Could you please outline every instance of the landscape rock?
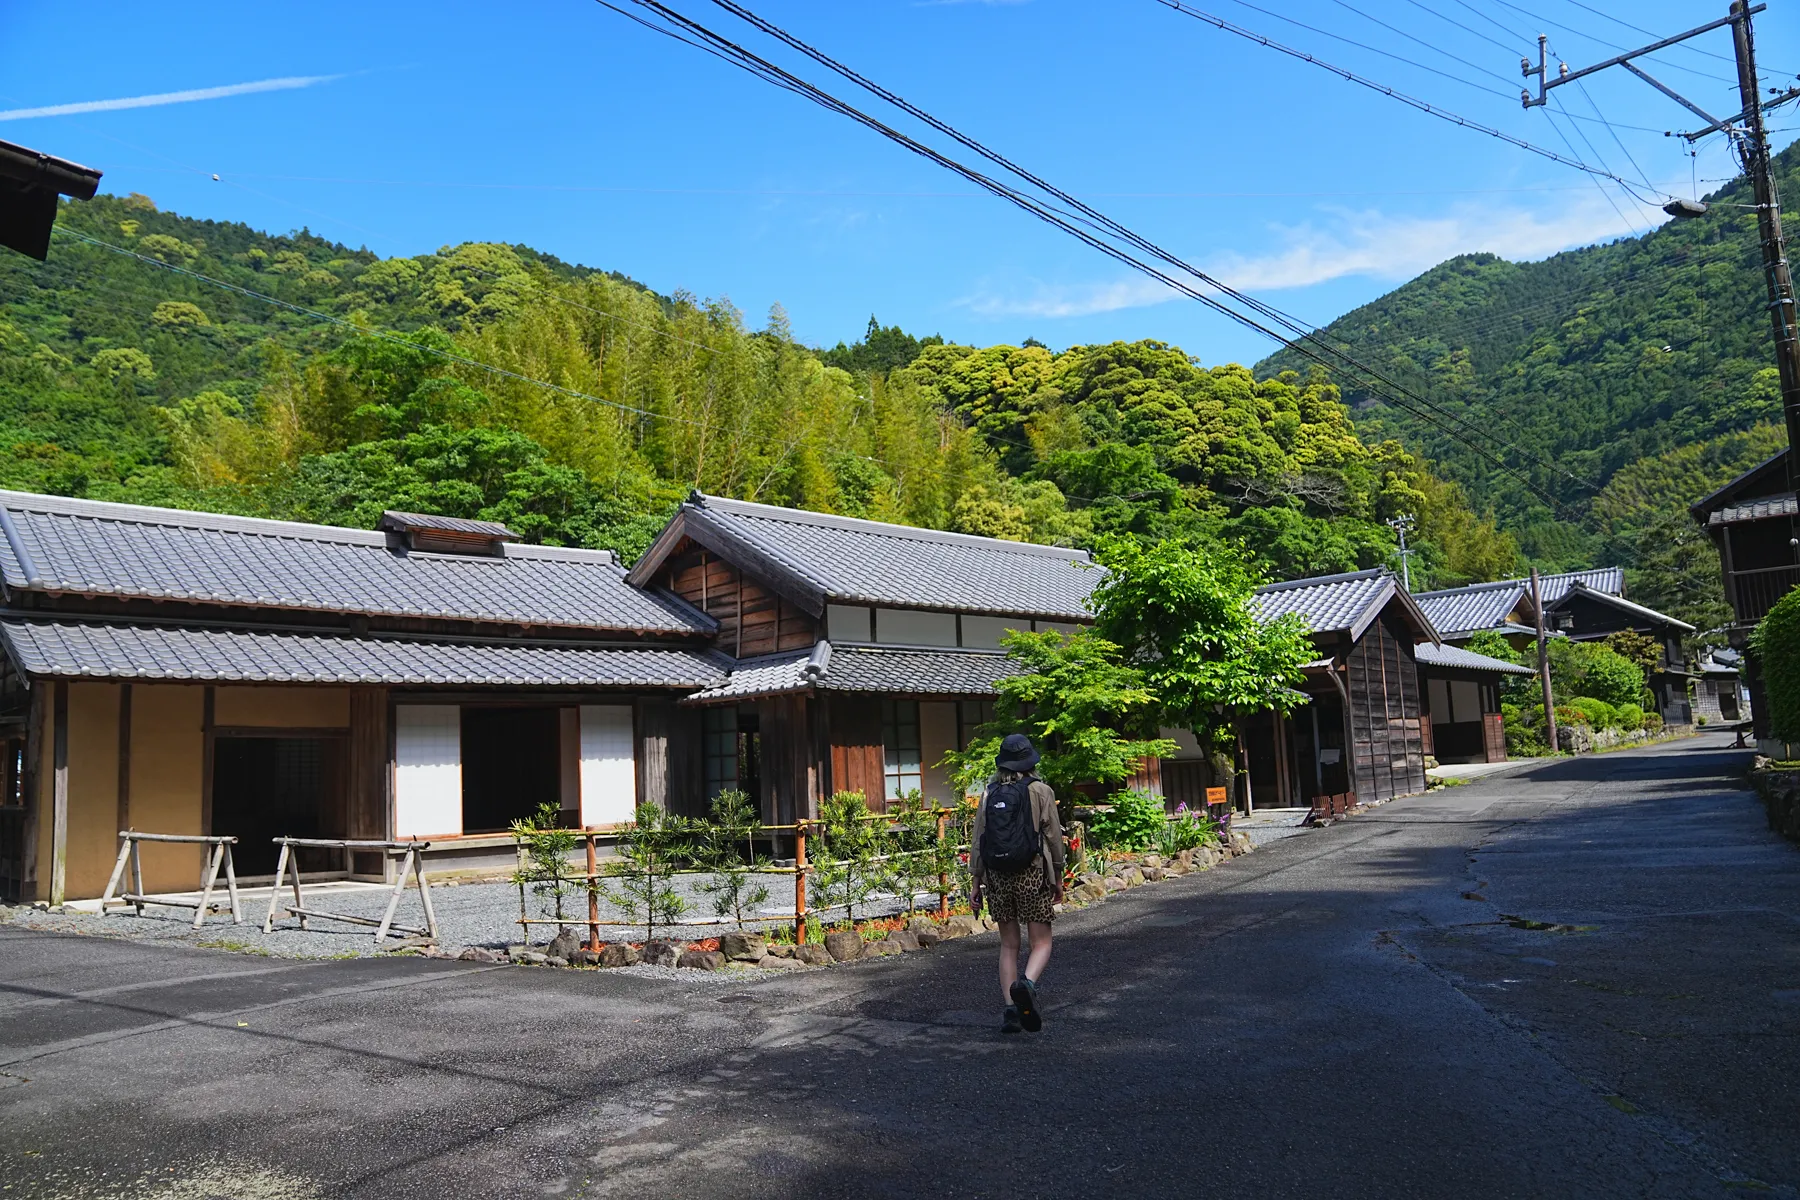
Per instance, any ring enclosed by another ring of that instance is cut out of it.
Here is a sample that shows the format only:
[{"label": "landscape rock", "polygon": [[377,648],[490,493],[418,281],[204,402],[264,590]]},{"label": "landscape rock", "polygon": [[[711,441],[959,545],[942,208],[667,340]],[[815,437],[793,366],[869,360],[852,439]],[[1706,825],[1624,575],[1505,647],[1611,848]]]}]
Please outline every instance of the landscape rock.
[{"label": "landscape rock", "polygon": [[509,958],[517,959],[519,955],[531,951],[531,947],[523,944],[511,944],[506,947],[506,953]]},{"label": "landscape rock", "polygon": [[483,947],[467,947],[456,957],[462,961],[486,963],[497,963],[503,960],[501,956],[490,950]]},{"label": "landscape rock", "polygon": [[755,964],[762,969],[791,970],[803,969],[808,965],[797,958],[768,955]]},{"label": "landscape rock", "polygon": [[929,948],[941,943],[945,938],[943,931],[935,927],[916,933],[920,948]]},{"label": "landscape rock", "polygon": [[922,941],[919,934],[909,929],[904,929],[891,934],[888,940],[899,946],[900,950],[904,952],[916,951],[922,948]]},{"label": "landscape rock", "polygon": [[822,945],[811,943],[794,947],[794,959],[807,965],[818,966],[828,965],[835,960],[826,947]]},{"label": "landscape rock", "polygon": [[640,952],[640,961],[648,965],[670,967],[677,967],[682,951],[679,947],[667,941],[657,940],[645,943]]},{"label": "landscape rock", "polygon": [[825,938],[824,947],[835,961],[847,961],[862,957],[863,952],[863,941],[858,933],[846,930],[828,933]]},{"label": "landscape rock", "polygon": [[1090,902],[1102,899],[1107,895],[1107,889],[1103,883],[1095,882],[1086,882],[1075,888],[1072,894],[1073,898],[1085,902]]},{"label": "landscape rock", "polygon": [[1184,866],[1192,868],[1196,851],[1192,848],[1188,848],[1179,852],[1177,856],[1177,861]]},{"label": "landscape rock", "polygon": [[534,951],[521,951],[520,953],[510,956],[513,962],[526,965],[549,965],[549,956]]},{"label": "landscape rock", "polygon": [[569,961],[572,965],[585,966],[595,966],[600,965],[601,953],[583,948],[576,951],[569,957]]},{"label": "landscape rock", "polygon": [[1154,882],[1162,880],[1165,876],[1165,872],[1163,868],[1159,866],[1145,866],[1142,870],[1141,874],[1145,881],[1150,882]]},{"label": "landscape rock", "polygon": [[1588,727],[1582,725],[1559,723],[1557,731],[1558,748],[1566,752],[1577,754],[1591,752],[1594,748],[1594,737]]},{"label": "landscape rock", "polygon": [[881,957],[898,954],[902,952],[897,943],[891,938],[886,938],[879,941],[866,943],[862,957],[867,958]]},{"label": "landscape rock", "polygon": [[723,969],[726,964],[726,956],[719,951],[687,950],[680,954],[677,965],[684,968],[712,971]]},{"label": "landscape rock", "polygon": [[1141,886],[1146,880],[1143,872],[1135,867],[1122,874],[1125,884],[1129,887]]},{"label": "landscape rock", "polygon": [[929,930],[936,930],[938,926],[936,921],[929,917],[915,916],[907,923],[907,929],[917,936]]},{"label": "landscape rock", "polygon": [[768,945],[766,937],[760,933],[738,932],[728,932],[720,936],[720,951],[727,960],[741,962],[758,962],[768,954]]},{"label": "landscape rock", "polygon": [[1143,855],[1140,861],[1142,867],[1146,869],[1154,869],[1164,867],[1164,860],[1160,855],[1154,854]]},{"label": "landscape rock", "polygon": [[571,964],[569,959],[555,955],[545,955],[543,965],[554,967],[567,967]]},{"label": "landscape rock", "polygon": [[1176,860],[1164,868],[1165,875],[1171,877],[1183,876],[1191,872],[1192,868],[1186,863]]},{"label": "landscape rock", "polygon": [[625,967],[637,964],[641,960],[638,948],[622,943],[611,943],[603,946],[599,956],[600,965],[606,967]]},{"label": "landscape rock", "polygon": [[558,932],[545,949],[545,953],[550,956],[570,960],[576,951],[580,949],[583,940],[573,929],[563,928]]},{"label": "landscape rock", "polygon": [[1119,876],[1109,876],[1104,882],[1103,886],[1105,891],[1109,893],[1125,890],[1129,886],[1125,879]]},{"label": "landscape rock", "polygon": [[1230,841],[1233,853],[1238,855],[1250,853],[1253,848],[1249,835],[1242,831],[1233,831],[1230,836]]},{"label": "landscape rock", "polygon": [[779,943],[769,943],[767,947],[769,956],[786,959],[795,957],[796,948],[793,944]]},{"label": "landscape rock", "polygon": [[947,940],[969,936],[979,931],[981,927],[978,918],[971,915],[957,915],[949,918],[942,927],[941,934]]}]

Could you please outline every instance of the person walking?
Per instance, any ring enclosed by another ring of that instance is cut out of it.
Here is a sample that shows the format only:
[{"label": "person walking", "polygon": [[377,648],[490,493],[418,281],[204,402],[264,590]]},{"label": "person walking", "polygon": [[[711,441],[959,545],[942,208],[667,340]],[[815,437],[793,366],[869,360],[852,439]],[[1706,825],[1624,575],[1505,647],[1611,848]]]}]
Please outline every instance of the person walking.
[{"label": "person walking", "polygon": [[[996,771],[975,814],[970,845],[971,908],[978,913],[985,898],[990,916],[998,924],[1001,941],[999,979],[1004,1002],[1002,1033],[1037,1032],[1043,1027],[1037,987],[1051,955],[1053,906],[1062,900],[1066,850],[1054,790],[1034,773],[1041,757],[1025,734],[1012,734],[1003,739],[996,757]],[[1020,922],[1030,926],[1030,952],[1023,977],[1019,975]]]}]

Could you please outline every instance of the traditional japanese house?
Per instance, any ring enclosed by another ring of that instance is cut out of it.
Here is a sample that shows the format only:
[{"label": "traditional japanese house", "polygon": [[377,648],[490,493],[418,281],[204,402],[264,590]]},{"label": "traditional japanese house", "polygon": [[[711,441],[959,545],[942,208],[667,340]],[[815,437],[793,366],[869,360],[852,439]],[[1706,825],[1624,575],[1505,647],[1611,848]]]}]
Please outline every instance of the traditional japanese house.
[{"label": "traditional japanese house", "polygon": [[1747,689],[1742,680],[1742,653],[1731,649],[1717,649],[1699,658],[1694,665],[1693,712],[1696,720],[1714,724],[1731,724],[1751,719],[1752,709]]},{"label": "traditional japanese house", "polygon": [[1682,637],[1696,632],[1693,626],[1614,594],[1577,583],[1555,600],[1545,603],[1545,625],[1576,641],[1602,640],[1616,632],[1629,631],[1652,638],[1657,646],[1657,661],[1645,678],[1657,711],[1667,725],[1691,725],[1693,717],[1689,694],[1693,675],[1687,668]]},{"label": "traditional japanese house", "polygon": [[1352,794],[1363,803],[1424,791],[1428,735],[1415,646],[1421,643],[1439,644],[1438,633],[1391,572],[1379,569],[1275,584],[1257,590],[1255,604],[1265,620],[1296,613],[1309,626],[1319,658],[1307,667],[1304,690],[1309,701],[1284,718],[1272,713],[1244,718],[1240,727],[1255,806],[1313,807],[1315,797]]},{"label": "traditional japanese house", "polygon": [[[677,698],[726,681],[729,665],[712,646],[721,623],[673,595],[632,588],[611,553],[521,545],[500,525],[393,512],[365,531],[0,492],[0,578],[6,592],[0,614],[0,733],[6,738],[6,786],[0,812],[0,886],[10,898],[96,897],[106,884],[121,829],[238,836],[238,869],[249,877],[273,872],[272,836],[427,838],[450,859],[510,858],[509,823],[548,802],[590,828],[629,820],[638,797],[658,795],[669,754],[665,733]],[[143,849],[150,890],[186,890],[199,878],[199,847],[154,844]],[[304,869],[380,876],[382,856],[321,850],[302,859]]]},{"label": "traditional japanese house", "polygon": [[[1702,526],[1719,551],[1724,591],[1735,617],[1725,633],[1731,648],[1741,651],[1747,647],[1750,634],[1771,608],[1800,582],[1800,511],[1788,472],[1788,451],[1784,449],[1690,506],[1690,515]],[[1790,757],[1791,746],[1771,739],[1762,679],[1752,658],[1744,663],[1743,683],[1748,692],[1754,731],[1764,752],[1778,758]]]},{"label": "traditional japanese house", "polygon": [[946,752],[965,746],[975,727],[991,718],[995,682],[1017,670],[999,646],[1008,630],[1071,630],[1091,620],[1084,604],[1098,576],[1083,551],[934,531],[694,494],[629,573],[631,583],[705,612],[717,625],[712,645],[734,660],[729,679],[689,697],[667,715],[670,738],[705,747],[685,764],[670,763],[660,801],[676,812],[703,812],[711,796],[734,786],[758,798],[766,821],[778,825],[816,814],[820,798],[839,790],[861,791],[875,806],[915,790],[931,801],[949,800],[953,790],[940,762]]},{"label": "traditional japanese house", "polygon": [[1533,676],[1530,668],[1478,654],[1457,646],[1424,642],[1415,647],[1425,704],[1426,753],[1441,763],[1505,762],[1507,756],[1504,725],[1500,702],[1500,686],[1508,676]]},{"label": "traditional japanese house", "polygon": [[[1535,615],[1531,605],[1531,581],[1526,577],[1415,594],[1415,600],[1447,642],[1460,645],[1478,631],[1498,632],[1518,649],[1535,640]],[[1579,585],[1620,597],[1624,594],[1623,568],[1606,567],[1580,571],[1540,575],[1538,587],[1546,607],[1561,599],[1570,588]]]}]

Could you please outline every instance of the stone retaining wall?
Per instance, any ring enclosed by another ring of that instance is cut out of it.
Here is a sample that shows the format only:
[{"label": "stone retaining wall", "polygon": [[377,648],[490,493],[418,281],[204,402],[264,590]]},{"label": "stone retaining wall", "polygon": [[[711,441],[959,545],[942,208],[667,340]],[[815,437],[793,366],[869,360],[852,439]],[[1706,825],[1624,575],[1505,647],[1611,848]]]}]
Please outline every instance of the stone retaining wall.
[{"label": "stone retaining wall", "polygon": [[1771,760],[1759,756],[1754,762],[1749,776],[1751,784],[1763,799],[1771,829],[1796,842],[1800,842],[1800,769],[1776,769]]}]

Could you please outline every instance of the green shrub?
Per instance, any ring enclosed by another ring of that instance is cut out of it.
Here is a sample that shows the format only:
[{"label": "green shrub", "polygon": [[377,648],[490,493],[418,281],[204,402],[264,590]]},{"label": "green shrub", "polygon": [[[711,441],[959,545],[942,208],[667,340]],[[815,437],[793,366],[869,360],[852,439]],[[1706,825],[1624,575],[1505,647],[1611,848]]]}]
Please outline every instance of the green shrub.
[{"label": "green shrub", "polygon": [[1641,706],[1635,703],[1626,703],[1617,706],[1615,710],[1619,727],[1627,731],[1639,730],[1644,727],[1645,713]]},{"label": "green shrub", "polygon": [[1543,730],[1521,722],[1509,722],[1504,722],[1504,732],[1508,756],[1529,757],[1540,757],[1549,752],[1543,740]]},{"label": "green shrub", "polygon": [[1144,791],[1133,790],[1119,793],[1110,798],[1111,811],[1095,811],[1087,826],[1092,843],[1104,848],[1130,851],[1141,850],[1158,840],[1167,823],[1167,815],[1163,799]]},{"label": "green shrub", "polygon": [[[1565,703],[1556,705],[1555,713],[1557,722],[1561,725],[1573,724],[1592,725],[1588,714],[1582,710]],[[1541,704],[1537,709],[1541,718],[1542,709]]]},{"label": "green shrub", "polygon": [[1800,590],[1790,592],[1772,608],[1755,630],[1751,645],[1761,667],[1769,710],[1769,729],[1773,737],[1789,742],[1800,741]]},{"label": "green shrub", "polygon": [[[1596,729],[1619,726],[1617,714],[1613,706],[1604,701],[1584,696],[1570,698],[1566,703],[1567,707],[1580,711],[1587,719],[1587,724]],[[1559,712],[1563,706],[1559,706]]]},{"label": "green shrub", "polygon": [[1644,670],[1637,664],[1602,643],[1555,640],[1549,643],[1549,654],[1555,691],[1560,696],[1581,696],[1595,698],[1610,704],[1637,702],[1643,694],[1645,683]]},{"label": "green shrub", "polygon": [[1218,825],[1202,810],[1190,810],[1183,803],[1166,821],[1164,829],[1160,831],[1155,841],[1158,851],[1166,857],[1172,857],[1184,851],[1220,842]]}]

